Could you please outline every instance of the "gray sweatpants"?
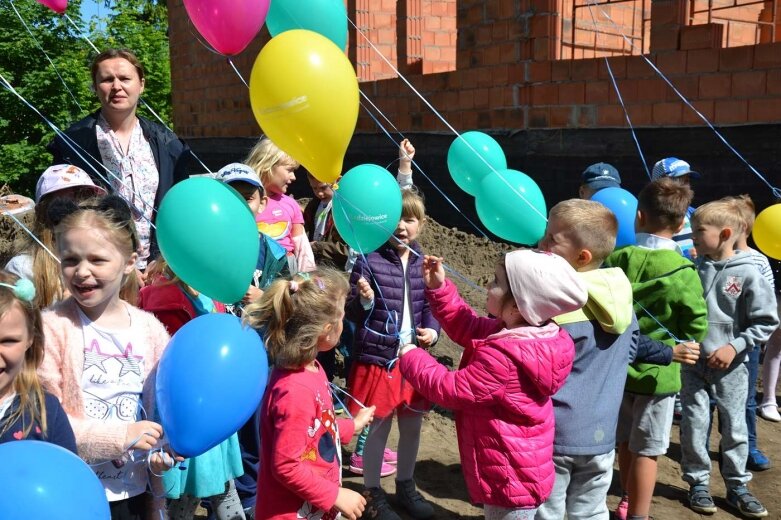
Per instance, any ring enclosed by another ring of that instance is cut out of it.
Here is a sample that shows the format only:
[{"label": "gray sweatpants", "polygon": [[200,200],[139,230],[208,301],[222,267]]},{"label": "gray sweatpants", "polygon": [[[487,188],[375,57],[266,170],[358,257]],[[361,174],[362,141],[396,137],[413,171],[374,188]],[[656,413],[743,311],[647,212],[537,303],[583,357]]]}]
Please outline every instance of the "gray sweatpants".
[{"label": "gray sweatpants", "polygon": [[606,498],[612,479],[615,450],[606,454],[577,456],[554,455],[553,460],[556,472],[555,482],[551,495],[537,510],[535,520],[560,520],[566,517],[570,520],[608,520],[609,512],[606,503]]},{"label": "gray sweatpants", "polygon": [[[681,426],[682,471],[684,480],[691,485],[700,484],[709,485],[711,463],[706,446],[710,417],[710,396],[715,400],[718,411],[721,434],[720,446],[723,458],[721,472],[727,488],[732,489],[745,484],[751,479],[751,474],[745,470],[748,454],[748,436],[745,410],[748,391],[748,369],[745,363],[739,362],[732,365],[726,370],[717,370],[707,367],[707,360],[701,359],[694,366],[683,366],[681,374],[682,382],[681,398],[683,407]],[[744,355],[737,359],[745,359]]]}]

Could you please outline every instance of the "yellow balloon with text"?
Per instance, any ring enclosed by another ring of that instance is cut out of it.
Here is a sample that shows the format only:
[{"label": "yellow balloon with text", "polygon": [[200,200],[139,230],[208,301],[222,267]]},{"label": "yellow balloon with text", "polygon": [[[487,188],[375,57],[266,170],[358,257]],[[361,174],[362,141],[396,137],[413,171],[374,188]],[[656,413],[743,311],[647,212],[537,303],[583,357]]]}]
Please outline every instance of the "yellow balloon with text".
[{"label": "yellow balloon with text", "polygon": [[754,241],[759,249],[766,255],[775,259],[781,259],[781,202],[768,207],[757,215],[752,234]]},{"label": "yellow balloon with text", "polygon": [[256,59],[250,77],[250,99],[253,112],[262,130],[277,146],[303,165],[311,174],[322,182],[333,183],[341,176],[344,156],[356,126],[359,106],[358,83],[354,68],[343,51],[327,38],[315,32],[306,30],[288,30],[274,37],[263,47]]}]

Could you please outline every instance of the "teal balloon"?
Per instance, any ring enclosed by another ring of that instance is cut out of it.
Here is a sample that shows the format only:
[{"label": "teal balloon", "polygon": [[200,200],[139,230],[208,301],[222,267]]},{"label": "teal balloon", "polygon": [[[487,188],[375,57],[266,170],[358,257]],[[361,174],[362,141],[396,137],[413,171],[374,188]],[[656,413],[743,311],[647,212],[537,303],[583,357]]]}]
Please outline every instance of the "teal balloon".
[{"label": "teal balloon", "polygon": [[341,0],[272,0],[266,19],[266,24],[272,37],[288,30],[299,29],[304,29],[319,33],[332,41],[342,50],[346,49],[348,28],[345,3]]},{"label": "teal balloon", "polygon": [[482,179],[476,201],[476,209],[481,222],[493,233],[503,239],[516,243],[530,246],[536,244],[543,236],[546,228],[547,216],[546,204],[541,190],[533,179],[520,171],[506,169],[488,174]]},{"label": "teal balloon", "polygon": [[462,134],[454,140],[448,151],[447,161],[448,169],[453,179],[462,190],[473,196],[477,196],[482,179],[488,174],[494,170],[498,171],[507,169],[506,157],[500,145],[490,136],[481,132],[471,131]]},{"label": "teal balloon", "polygon": [[355,167],[348,171],[339,182],[334,192],[332,213],[337,230],[348,245],[358,252],[367,253],[373,251],[389,240],[396,228],[401,217],[402,205],[400,189],[396,179],[384,168],[371,164],[364,164]]},{"label": "teal balloon", "polygon": [[207,177],[195,177],[178,183],[169,190],[160,205],[156,221],[158,243],[162,254],[173,272],[187,284],[202,293],[220,302],[232,303],[241,300],[251,282],[258,257],[259,237],[254,218],[245,201],[228,185]]}]

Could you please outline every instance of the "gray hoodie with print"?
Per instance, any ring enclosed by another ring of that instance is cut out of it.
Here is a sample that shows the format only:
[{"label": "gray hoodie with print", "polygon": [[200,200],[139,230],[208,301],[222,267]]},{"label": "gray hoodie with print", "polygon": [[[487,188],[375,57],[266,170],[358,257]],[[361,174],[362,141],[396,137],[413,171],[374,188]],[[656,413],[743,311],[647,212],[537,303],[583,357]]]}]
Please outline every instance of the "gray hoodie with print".
[{"label": "gray hoodie with print", "polygon": [[708,311],[708,329],[706,337],[701,344],[703,357],[706,357],[717,349],[729,343],[733,346],[738,354],[736,360],[745,362],[745,353],[767,341],[769,337],[779,324],[774,293],[766,279],[761,276],[748,252],[738,252],[731,257],[717,262],[705,257],[698,266],[698,271],[702,284]]}]

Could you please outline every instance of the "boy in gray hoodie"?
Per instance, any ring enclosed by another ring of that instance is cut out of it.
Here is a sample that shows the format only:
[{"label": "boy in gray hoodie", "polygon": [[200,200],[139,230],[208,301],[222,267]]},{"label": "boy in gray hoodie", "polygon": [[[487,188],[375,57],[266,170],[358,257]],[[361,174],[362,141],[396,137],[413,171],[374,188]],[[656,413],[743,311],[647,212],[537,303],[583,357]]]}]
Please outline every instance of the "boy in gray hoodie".
[{"label": "boy in gray hoodie", "polygon": [[745,413],[748,383],[747,353],[767,340],[778,325],[778,318],[772,304],[774,296],[769,284],[758,272],[748,252],[735,252],[735,243],[744,224],[734,200],[722,199],[701,206],[693,215],[692,224],[695,247],[702,259],[698,267],[708,311],[708,333],[702,344],[702,358],[693,366],[683,368],[681,394],[683,409],[681,427],[682,471],[684,480],[690,485],[689,502],[691,509],[700,513],[712,514],[717,510],[709,491],[709,482],[711,465],[706,446],[709,421],[709,396],[715,399],[721,423],[722,473],[727,489],[727,502],[747,518],[762,518],[769,514],[761,502],[748,491],[747,484],[752,475],[746,470],[748,451],[748,436]]}]

